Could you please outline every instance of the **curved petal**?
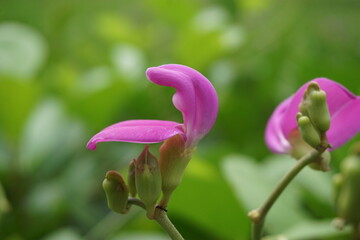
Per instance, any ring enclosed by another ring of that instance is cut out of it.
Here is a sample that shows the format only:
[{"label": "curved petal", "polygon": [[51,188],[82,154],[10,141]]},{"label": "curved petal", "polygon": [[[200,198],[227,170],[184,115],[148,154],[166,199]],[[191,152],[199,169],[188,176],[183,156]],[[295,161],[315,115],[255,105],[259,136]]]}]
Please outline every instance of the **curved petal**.
[{"label": "curved petal", "polygon": [[282,120],[287,109],[288,105],[291,100],[291,98],[289,98],[285,100],[277,107],[272,115],[269,120],[266,127],[265,134],[265,140],[266,144],[271,151],[275,153],[288,153],[290,149],[290,144],[284,135],[282,131],[281,126]]},{"label": "curved petal", "polygon": [[184,119],[185,130],[187,137],[187,146],[195,146],[201,138],[209,132],[215,122],[218,111],[218,98],[215,90],[210,81],[201,74],[195,70],[186,66],[174,64],[169,64],[156,67],[149,68],[146,73],[149,80],[159,85],[172,87],[176,89],[176,92],[173,97],[173,102],[176,108],[181,111]]},{"label": "curved petal", "polygon": [[130,120],[128,121],[120,122],[110,126],[101,131],[91,138],[87,144],[87,148],[91,150],[95,150],[97,142],[118,141],[122,142],[145,143],[156,143],[161,142],[176,135],[181,134],[185,139],[185,134],[183,129],[182,124],[175,122],[170,121],[152,120]]},{"label": "curved petal", "polygon": [[331,126],[327,134],[329,142],[333,147],[332,149],[335,149],[339,147],[344,144],[354,136],[360,131],[360,99],[358,96],[356,99],[350,102],[334,115],[331,119]]},{"label": "curved petal", "polygon": [[297,112],[300,111],[298,107],[305,91],[307,87],[310,82],[315,81],[319,84],[320,88],[326,92],[327,96],[327,102],[329,109],[330,115],[332,116],[339,111],[348,103],[357,97],[350,92],[346,88],[338,83],[328,79],[324,78],[317,78],[305,84],[292,96],[288,99],[291,99],[288,104],[287,110],[284,114],[281,124],[282,131],[283,135],[287,138],[289,134],[293,129],[297,128],[296,117]]}]

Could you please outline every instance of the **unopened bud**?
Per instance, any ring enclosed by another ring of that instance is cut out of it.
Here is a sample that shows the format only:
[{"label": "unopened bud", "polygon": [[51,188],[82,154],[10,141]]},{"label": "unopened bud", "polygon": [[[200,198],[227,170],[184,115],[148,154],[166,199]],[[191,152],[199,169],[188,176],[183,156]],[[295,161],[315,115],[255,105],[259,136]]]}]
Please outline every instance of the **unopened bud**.
[{"label": "unopened bud", "polygon": [[161,176],[158,162],[155,156],[149,152],[149,146],[145,146],[144,150],[139,156],[135,164],[135,177],[136,187],[138,194],[140,198],[144,203],[146,207],[147,212],[147,216],[150,220],[154,218],[154,213],[157,200],[161,193]]},{"label": "unopened bud", "polygon": [[112,170],[107,172],[104,180],[102,184],[104,190],[107,198],[108,207],[112,210],[118,213],[126,213],[128,209],[127,210],[127,205],[128,197],[129,193],[128,188],[124,181],[122,177],[118,172]]},{"label": "unopened bud", "polygon": [[328,108],[328,106],[326,100],[326,94],[324,91],[320,90],[318,91],[314,91],[310,92],[309,97],[308,113],[315,128],[321,132],[326,132],[330,127],[330,114]]},{"label": "unopened bud", "polygon": [[338,217],[345,219],[347,223],[356,224],[360,224],[360,187],[360,156],[353,155],[348,157],[344,159],[341,165],[341,173],[343,177],[342,181],[339,187],[337,201]]},{"label": "unopened bud", "polygon": [[310,117],[304,116],[300,113],[298,113],[297,118],[298,125],[301,135],[305,142],[306,142],[311,146],[315,148],[316,148],[321,144],[321,140],[319,134],[314,127],[311,122],[309,118]]},{"label": "unopened bud", "polygon": [[128,178],[127,176],[129,190],[131,197],[135,197],[137,193],[135,179],[135,159],[133,159],[129,165],[128,176]]},{"label": "unopened bud", "polygon": [[172,193],[180,183],[182,179],[185,169],[190,160],[192,155],[193,149],[187,149],[185,146],[185,141],[181,135],[177,135],[165,141],[160,148],[160,157],[159,161],[162,178],[162,187],[163,197],[160,203],[161,207],[166,207]]}]

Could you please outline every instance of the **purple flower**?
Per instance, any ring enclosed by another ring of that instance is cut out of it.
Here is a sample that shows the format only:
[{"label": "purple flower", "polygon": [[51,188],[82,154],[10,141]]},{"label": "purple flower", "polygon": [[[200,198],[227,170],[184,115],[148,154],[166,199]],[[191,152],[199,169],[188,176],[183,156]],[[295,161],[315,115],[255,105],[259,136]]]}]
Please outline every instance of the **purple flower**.
[{"label": "purple flower", "polygon": [[[332,151],[344,144],[360,131],[360,97],[354,95],[343,86],[331,80],[324,78],[319,78],[312,80],[318,83],[321,89],[327,93],[327,102],[331,118],[331,123],[330,128],[327,132],[327,137],[329,142],[332,146]],[[291,144],[291,138],[297,130],[296,114],[299,112],[299,105],[306,89],[309,83],[305,83],[296,93],[285,100],[277,107],[268,121],[265,133],[265,138],[268,148],[275,153],[290,153],[292,147]]]},{"label": "purple flower", "polygon": [[91,138],[86,147],[94,151],[98,142],[114,141],[140,143],[155,143],[162,142],[176,135],[181,135],[185,142],[187,148],[192,148],[209,132],[215,122],[218,111],[218,98],[215,90],[211,83],[201,74],[195,70],[186,66],[174,64],[169,64],[147,69],[146,74],[149,80],[159,85],[172,87],[177,90],[173,97],[173,103],[178,110],[182,112],[184,123],[179,123],[171,121],[155,120],[130,120],[117,123],[108,127],[101,131]]}]

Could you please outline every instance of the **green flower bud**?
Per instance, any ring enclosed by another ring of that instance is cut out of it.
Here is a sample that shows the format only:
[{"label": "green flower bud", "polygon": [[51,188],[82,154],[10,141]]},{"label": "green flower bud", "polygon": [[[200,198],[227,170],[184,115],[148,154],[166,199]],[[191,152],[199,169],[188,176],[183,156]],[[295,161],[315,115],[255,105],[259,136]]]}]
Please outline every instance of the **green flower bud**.
[{"label": "green flower bud", "polygon": [[136,187],[138,194],[140,198],[144,203],[146,207],[147,212],[147,216],[150,220],[154,218],[154,213],[157,200],[161,193],[161,176],[158,161],[154,155],[149,152],[149,146],[147,145],[139,156],[135,163],[135,179]]},{"label": "green flower bud", "polygon": [[321,91],[314,91],[310,92],[309,97],[308,113],[313,124],[315,128],[321,132],[326,132],[330,127],[330,115],[326,101],[326,94],[324,91],[320,90]]},{"label": "green flower bud", "polygon": [[190,160],[192,155],[193,149],[186,149],[184,140],[182,136],[177,135],[165,141],[160,148],[160,156],[159,161],[162,178],[162,187],[163,197],[160,203],[161,206],[165,208],[170,198],[172,193],[177,187],[180,183],[183,177],[184,171]]},{"label": "green flower bud", "polygon": [[337,201],[338,217],[345,219],[347,223],[356,224],[360,224],[360,186],[360,156],[356,155],[351,156],[343,160],[341,167],[342,180],[338,186]]},{"label": "green flower bud", "polygon": [[137,193],[135,179],[135,159],[133,159],[129,165],[128,176],[128,178],[127,176],[129,190],[131,197],[135,197]]},{"label": "green flower bud", "polygon": [[315,148],[317,148],[321,143],[320,135],[319,134],[314,127],[311,122],[309,118],[310,117],[304,116],[300,113],[297,114],[297,119],[299,130],[304,141],[308,143],[311,146]]},{"label": "green flower bud", "polygon": [[124,181],[122,177],[118,172],[112,170],[107,172],[104,180],[102,184],[104,190],[107,198],[108,207],[112,210],[118,213],[125,213],[128,211],[127,204],[129,193],[128,188]]}]

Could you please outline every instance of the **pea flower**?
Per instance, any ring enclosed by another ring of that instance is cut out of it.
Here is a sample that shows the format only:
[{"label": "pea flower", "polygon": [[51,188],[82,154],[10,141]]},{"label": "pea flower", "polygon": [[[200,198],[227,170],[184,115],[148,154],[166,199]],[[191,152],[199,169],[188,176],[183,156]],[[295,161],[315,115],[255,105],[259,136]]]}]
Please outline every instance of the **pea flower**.
[{"label": "pea flower", "polygon": [[148,79],[156,84],[175,88],[176,92],[173,97],[173,104],[182,114],[184,123],[179,123],[171,121],[157,120],[130,120],[117,123],[108,127],[101,131],[91,138],[87,145],[90,150],[95,150],[98,142],[116,141],[123,142],[144,143],[146,144],[164,142],[161,146],[159,151],[160,155],[158,160],[161,174],[161,187],[163,195],[159,205],[165,209],[173,192],[180,183],[187,165],[197,144],[211,129],[216,119],[218,111],[218,98],[215,90],[210,81],[201,74],[195,70],[186,66],[174,64],[170,64],[149,68],[146,72]]},{"label": "pea flower", "polygon": [[189,67],[176,64],[169,64],[147,69],[146,74],[149,80],[156,84],[175,88],[176,92],[173,97],[173,103],[178,110],[182,112],[184,123],[179,123],[171,121],[157,120],[130,120],[117,123],[104,129],[91,138],[87,145],[90,150],[95,150],[97,142],[104,142],[113,141],[139,143],[157,143],[162,142],[176,135],[181,135],[185,142],[187,148],[194,148],[198,143],[210,130],[215,122],[218,111],[218,98],[215,90],[210,81],[197,71]]},{"label": "pea flower", "polygon": [[327,97],[326,101],[329,109],[330,117],[330,128],[326,133],[328,141],[332,147],[330,150],[334,150],[344,144],[360,131],[360,97],[353,94],[343,86],[341,84],[325,78],[317,78],[303,85],[296,93],[285,100],[276,108],[269,120],[265,132],[265,140],[269,149],[275,153],[289,154],[294,146],[294,138],[298,137],[298,130],[296,118],[296,115],[299,111],[299,105],[310,82],[314,81],[317,82],[321,89],[326,92]]}]

